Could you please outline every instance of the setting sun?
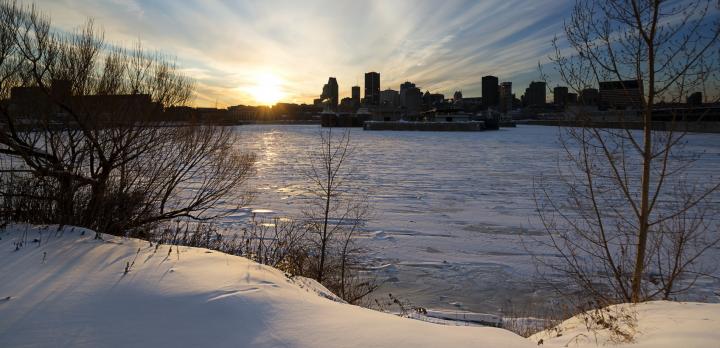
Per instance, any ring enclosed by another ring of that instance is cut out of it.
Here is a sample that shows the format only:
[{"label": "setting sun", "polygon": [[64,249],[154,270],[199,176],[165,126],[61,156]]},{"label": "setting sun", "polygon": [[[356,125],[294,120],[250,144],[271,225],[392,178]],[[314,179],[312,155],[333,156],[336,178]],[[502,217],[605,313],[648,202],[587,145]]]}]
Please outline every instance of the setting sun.
[{"label": "setting sun", "polygon": [[257,75],[255,85],[251,87],[250,92],[257,103],[267,105],[272,105],[278,102],[284,95],[282,88],[282,79],[271,73],[265,73]]}]

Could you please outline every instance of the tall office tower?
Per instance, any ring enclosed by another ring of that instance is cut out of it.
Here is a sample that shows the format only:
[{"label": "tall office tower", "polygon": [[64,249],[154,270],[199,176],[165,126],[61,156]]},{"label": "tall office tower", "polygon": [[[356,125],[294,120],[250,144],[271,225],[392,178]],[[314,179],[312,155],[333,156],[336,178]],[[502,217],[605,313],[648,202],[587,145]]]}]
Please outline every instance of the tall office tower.
[{"label": "tall office tower", "polygon": [[358,86],[352,86],[351,89],[351,97],[354,107],[359,107],[360,103],[361,96],[360,87]]},{"label": "tall office tower", "polygon": [[326,100],[329,106],[333,110],[337,110],[338,102],[338,84],[335,77],[330,77],[327,84],[324,85],[322,94],[320,99]]},{"label": "tall office tower", "polygon": [[556,86],[553,90],[553,101],[556,106],[563,106],[567,104],[568,100],[568,87],[558,86]]},{"label": "tall office tower", "polygon": [[642,106],[643,98],[643,84],[641,80],[627,80],[623,81],[605,81],[599,83],[599,90],[600,104],[604,107],[616,109],[638,109]]},{"label": "tall office tower", "polygon": [[485,107],[497,107],[499,102],[499,89],[498,85],[499,79],[495,76],[482,76],[482,100]]},{"label": "tall office tower", "polygon": [[380,92],[380,104],[385,106],[394,107],[399,106],[400,102],[399,92],[395,90],[389,89]]},{"label": "tall office tower", "polygon": [[400,85],[400,105],[404,107],[407,107],[409,103],[408,100],[408,91],[412,89],[413,90],[417,88],[415,84],[408,81],[406,81]]},{"label": "tall office tower", "polygon": [[686,103],[689,105],[697,106],[703,104],[702,92],[695,92],[691,94],[686,98]]},{"label": "tall office tower", "polygon": [[400,92],[407,89],[416,87],[416,85],[414,83],[407,81],[400,85]]},{"label": "tall office tower", "polygon": [[453,98],[454,101],[457,102],[458,102],[463,99],[462,91],[455,91]]},{"label": "tall office tower", "polygon": [[502,82],[499,87],[499,111],[503,113],[507,113],[512,110],[513,97],[512,90],[512,82]]},{"label": "tall office tower", "polygon": [[369,72],[365,74],[365,103],[371,105],[379,105],[380,99],[380,74],[376,72]]},{"label": "tall office tower", "polygon": [[407,87],[401,95],[401,101],[402,105],[409,114],[413,114],[421,110],[423,99],[423,94],[419,87]]},{"label": "tall office tower", "polygon": [[582,105],[591,106],[597,106],[599,102],[599,93],[598,89],[592,88],[585,88],[580,92],[579,101]]},{"label": "tall office tower", "polygon": [[526,90],[525,95],[525,106],[545,106],[546,102],[546,83],[544,82],[532,81],[529,86]]}]

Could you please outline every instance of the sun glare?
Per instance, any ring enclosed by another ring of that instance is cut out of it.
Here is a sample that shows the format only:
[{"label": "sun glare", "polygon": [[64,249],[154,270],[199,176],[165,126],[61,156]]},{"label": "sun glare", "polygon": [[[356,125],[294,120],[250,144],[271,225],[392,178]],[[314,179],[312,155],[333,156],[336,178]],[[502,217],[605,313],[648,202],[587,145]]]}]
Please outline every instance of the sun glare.
[{"label": "sun glare", "polygon": [[250,92],[256,102],[265,105],[272,105],[278,102],[284,95],[282,88],[282,82],[280,78],[270,73],[265,73],[257,76],[255,84],[251,89]]}]

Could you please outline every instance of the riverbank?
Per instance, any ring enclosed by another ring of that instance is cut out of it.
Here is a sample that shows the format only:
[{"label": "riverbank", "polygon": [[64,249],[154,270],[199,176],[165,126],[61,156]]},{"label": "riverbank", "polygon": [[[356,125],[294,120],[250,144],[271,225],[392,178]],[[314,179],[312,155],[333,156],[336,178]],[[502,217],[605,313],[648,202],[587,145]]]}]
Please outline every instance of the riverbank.
[{"label": "riverbank", "polygon": [[[643,122],[593,121],[583,121],[551,120],[517,120],[516,124],[543,126],[580,127],[602,128],[621,129],[630,129],[639,130],[644,128]],[[671,130],[676,131],[681,131],[697,133],[720,133],[720,122],[653,122],[652,127],[654,130],[665,131]]]}]

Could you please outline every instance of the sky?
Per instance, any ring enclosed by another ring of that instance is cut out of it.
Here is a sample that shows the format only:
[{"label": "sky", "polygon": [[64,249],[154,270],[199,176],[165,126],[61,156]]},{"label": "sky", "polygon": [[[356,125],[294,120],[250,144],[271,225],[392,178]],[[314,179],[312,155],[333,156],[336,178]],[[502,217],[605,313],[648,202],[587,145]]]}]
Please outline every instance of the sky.
[{"label": "sky", "polygon": [[69,31],[79,26],[90,16],[104,31],[107,42],[131,47],[139,38],[145,48],[159,51],[177,61],[184,72],[196,81],[196,94],[193,104],[199,106],[262,105],[276,102],[310,103],[318,97],[329,76],[338,78],[340,97],[349,97],[352,85],[364,86],[364,72],[376,71],[381,73],[381,89],[391,88],[397,90],[403,81],[412,81],[423,90],[452,96],[454,91],[461,90],[464,96],[481,96],[481,76],[492,75],[513,83],[513,91],[519,96],[533,79],[540,79],[538,63],[545,63],[552,49],[551,39],[562,32],[562,25],[572,6],[569,0],[518,1],[512,0],[457,1],[453,0],[332,1],[157,0],[36,0],[38,7],[49,14],[55,27]]}]

